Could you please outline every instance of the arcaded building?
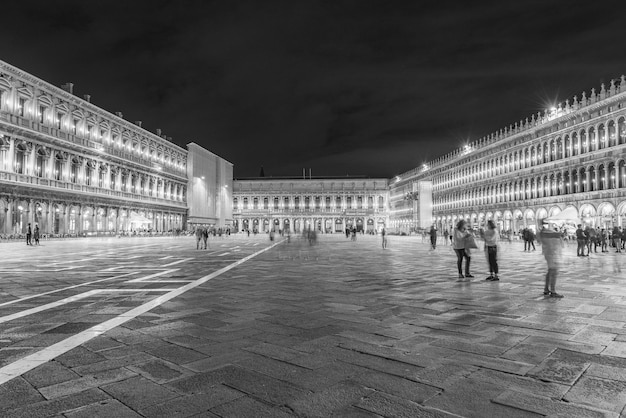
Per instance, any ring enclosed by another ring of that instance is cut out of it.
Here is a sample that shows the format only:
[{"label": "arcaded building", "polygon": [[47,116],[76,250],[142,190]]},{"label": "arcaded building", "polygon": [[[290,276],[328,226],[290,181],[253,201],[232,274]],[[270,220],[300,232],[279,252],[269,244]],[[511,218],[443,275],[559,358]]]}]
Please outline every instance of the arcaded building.
[{"label": "arcaded building", "polygon": [[[600,90],[582,94],[541,113],[533,115],[459,149],[400,175],[390,181],[390,225],[402,228],[425,227],[434,223],[440,230],[449,229],[460,219],[466,219],[475,228],[483,227],[487,219],[494,220],[502,231],[517,231],[524,227],[534,227],[539,219],[554,215],[572,206],[586,225],[605,228],[626,225],[626,80],[623,75],[620,80],[612,80],[609,85],[602,84]],[[430,217],[422,211],[424,201],[432,200],[432,211]],[[432,184],[432,191],[417,189],[428,183]]]},{"label": "arcaded building", "polygon": [[346,228],[355,228],[359,231],[374,232],[386,226],[388,213],[388,180],[383,178],[258,178],[233,180],[233,216],[236,230],[253,232],[286,231],[297,233],[312,229],[322,233],[343,233]]},{"label": "arcaded building", "polygon": [[[132,123],[123,119],[121,113],[113,114],[92,104],[88,95],[81,98],[74,96],[71,83],[59,88],[0,60],[0,236],[25,234],[28,223],[39,226],[42,234],[97,235],[144,231],[162,232],[185,228],[188,212],[188,150],[173,143],[158,132],[152,133],[142,128],[140,121]],[[192,174],[207,178],[209,193],[215,192],[216,185],[229,185],[228,175],[232,180],[232,168],[215,169],[224,165],[217,156],[212,156],[212,167],[196,165]],[[206,195],[206,210],[201,214],[215,222],[225,222],[233,217],[229,210],[232,199],[220,189],[219,196]],[[200,153],[196,146],[191,146],[193,152]]]}]

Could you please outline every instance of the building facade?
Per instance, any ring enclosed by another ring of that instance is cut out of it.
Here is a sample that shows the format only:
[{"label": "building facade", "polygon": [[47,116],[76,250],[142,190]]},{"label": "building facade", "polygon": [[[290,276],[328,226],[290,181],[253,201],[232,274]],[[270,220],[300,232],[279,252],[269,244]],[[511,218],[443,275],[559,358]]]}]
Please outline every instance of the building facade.
[{"label": "building facade", "polygon": [[374,232],[386,225],[388,210],[388,180],[380,178],[376,179],[356,178],[322,178],[296,179],[265,178],[261,179],[236,180],[233,183],[233,216],[236,231],[267,232],[271,230],[299,233],[308,230],[313,230],[323,233],[343,233],[346,228],[355,228],[359,231]]},{"label": "building facade", "polygon": [[415,204],[423,197],[415,191],[418,183],[425,181],[432,182],[432,198],[432,222],[441,230],[452,228],[461,219],[465,219],[475,228],[482,228],[487,220],[494,220],[501,230],[515,232],[525,227],[534,228],[539,219],[554,215],[572,206],[586,225],[607,228],[626,225],[626,81],[623,75],[620,80],[611,81],[609,87],[603,84],[598,92],[593,88],[589,96],[585,93],[542,113],[535,115],[398,176],[390,181],[390,226],[415,228],[421,220]]},{"label": "building facade", "polygon": [[[131,123],[123,119],[121,113],[114,115],[92,104],[89,97],[80,98],[72,94],[72,84],[58,88],[0,60],[0,236],[25,234],[28,224],[38,225],[42,234],[77,235],[117,234],[135,231],[169,231],[185,228],[188,211],[188,150],[171,142],[157,131],[156,135],[141,128],[141,122]],[[230,170],[215,171],[208,167],[195,167],[193,173],[202,176],[202,170],[206,170],[206,177],[223,176],[217,183],[211,178],[212,184],[227,184],[232,175],[232,164]],[[226,200],[226,208],[232,200],[222,194],[220,199],[213,198],[213,213],[219,210],[223,219],[232,217],[227,210],[214,202]]]}]

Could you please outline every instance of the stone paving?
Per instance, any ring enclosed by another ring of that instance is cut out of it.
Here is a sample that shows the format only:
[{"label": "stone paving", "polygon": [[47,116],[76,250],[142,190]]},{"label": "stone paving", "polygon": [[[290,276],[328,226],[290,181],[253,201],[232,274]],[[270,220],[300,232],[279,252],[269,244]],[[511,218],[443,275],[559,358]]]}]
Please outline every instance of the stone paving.
[{"label": "stone paving", "polygon": [[473,253],[472,272],[476,277],[469,282],[456,282],[456,258],[450,247],[441,244],[433,252],[421,237],[390,237],[389,247],[382,250],[379,237],[359,236],[355,243],[340,235],[324,235],[313,246],[296,236],[289,242],[270,242],[266,236],[211,238],[209,250],[196,250],[194,238],[79,239],[43,242],[39,248],[20,243],[0,244],[0,394],[0,416],[15,417],[418,417],[626,417],[626,254],[599,253],[583,258],[575,256],[575,244],[566,247],[566,263],[557,282],[557,291],[565,295],[562,300],[542,296],[545,265],[539,246],[535,252],[524,252],[520,242],[500,244],[500,282],[485,282],[487,264],[482,250]]}]

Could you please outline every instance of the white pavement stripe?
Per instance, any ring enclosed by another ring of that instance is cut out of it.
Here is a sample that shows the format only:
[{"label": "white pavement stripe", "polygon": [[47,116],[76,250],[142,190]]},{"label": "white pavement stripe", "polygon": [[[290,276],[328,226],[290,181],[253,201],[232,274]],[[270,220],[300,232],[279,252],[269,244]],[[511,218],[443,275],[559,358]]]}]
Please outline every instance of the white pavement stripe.
[{"label": "white pavement stripe", "polygon": [[0,385],[35,368],[44,363],[51,360],[60,355],[67,352],[104,333],[151,310],[176,297],[217,277],[279,244],[278,242],[241,259],[208,275],[139,306],[123,314],[95,326],[57,343],[49,347],[25,357],[4,367],[0,368]]},{"label": "white pavement stripe", "polygon": [[167,267],[178,264],[182,263],[186,261],[193,260],[193,258],[187,258],[174,262],[159,266],[162,267]]},{"label": "white pavement stripe", "polygon": [[169,259],[169,258],[173,258],[173,256],[171,255],[167,255],[169,256],[166,256],[158,259],[162,260]]},{"label": "white pavement stripe", "polygon": [[219,257],[225,256],[231,253],[229,252],[224,252],[226,253],[219,254],[218,257]]},{"label": "white pavement stripe", "polygon": [[177,271],[181,269],[168,269],[170,270],[166,270],[143,277],[127,281],[129,283],[144,282],[153,278],[172,273]]},{"label": "white pavement stripe", "polygon": [[95,289],[57,301],[22,311],[9,315],[0,318],[0,324],[47,310],[59,306],[74,302],[99,293],[116,292],[163,292],[175,290],[170,288],[154,289],[136,289],[130,288],[128,289]]},{"label": "white pavement stripe", "polygon": [[0,323],[10,322],[9,321],[27,316],[43,311],[59,306],[63,305],[80,300],[93,295],[101,292],[101,289],[95,289],[73,296],[53,302],[22,311],[6,316],[0,317]]},{"label": "white pavement stripe", "polygon": [[6,302],[0,304],[0,307],[8,305],[39,297],[63,291],[83,286],[91,285],[97,283],[113,280],[121,278],[126,277],[133,274],[137,274],[139,272],[130,272],[124,274],[94,281],[82,283],[75,285],[63,288],[42,293],[29,296]]}]

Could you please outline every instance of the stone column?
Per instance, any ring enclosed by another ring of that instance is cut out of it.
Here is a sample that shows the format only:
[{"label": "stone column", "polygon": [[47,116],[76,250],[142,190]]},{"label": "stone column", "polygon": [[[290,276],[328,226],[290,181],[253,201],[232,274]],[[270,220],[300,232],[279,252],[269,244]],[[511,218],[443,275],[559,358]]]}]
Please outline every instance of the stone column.
[{"label": "stone column", "polygon": [[4,213],[5,217],[4,218],[3,233],[6,234],[10,234],[10,226],[12,219],[11,202],[8,202],[8,207],[4,208]]},{"label": "stone column", "polygon": [[14,166],[15,154],[15,140],[12,136],[9,139],[9,150],[7,156],[7,162],[8,166],[7,168],[9,172],[15,172]]}]

